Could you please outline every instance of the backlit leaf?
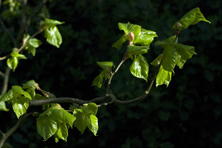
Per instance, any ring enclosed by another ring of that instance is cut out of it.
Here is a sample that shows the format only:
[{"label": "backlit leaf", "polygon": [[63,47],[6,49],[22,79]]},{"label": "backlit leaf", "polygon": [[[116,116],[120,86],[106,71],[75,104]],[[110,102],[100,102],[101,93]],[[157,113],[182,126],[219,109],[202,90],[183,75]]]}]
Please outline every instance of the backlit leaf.
[{"label": "backlit leaf", "polygon": [[171,80],[172,76],[172,72],[167,71],[161,66],[163,65],[161,65],[158,73],[156,79],[156,87],[160,85],[164,84],[168,86]]},{"label": "backlit leaf", "polygon": [[57,47],[58,49],[62,43],[62,37],[57,27],[55,26],[48,28],[44,30],[44,35],[47,40],[48,43],[52,45]]}]

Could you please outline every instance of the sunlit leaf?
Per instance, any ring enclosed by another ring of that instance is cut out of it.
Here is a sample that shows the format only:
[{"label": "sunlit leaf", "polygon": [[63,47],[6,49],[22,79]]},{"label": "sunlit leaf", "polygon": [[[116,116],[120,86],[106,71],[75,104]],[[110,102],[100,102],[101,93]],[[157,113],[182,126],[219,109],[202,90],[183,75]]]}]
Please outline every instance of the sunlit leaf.
[{"label": "sunlit leaf", "polygon": [[64,22],[61,22],[57,20],[54,20],[46,18],[44,22],[44,23],[46,26],[55,27],[53,26],[64,24]]},{"label": "sunlit leaf", "polygon": [[88,124],[88,127],[91,132],[96,136],[97,135],[98,127],[99,129],[98,124],[98,118],[94,115],[92,114],[89,116],[90,124]]},{"label": "sunlit leaf", "polygon": [[12,99],[13,97],[13,90],[9,90],[8,92],[4,94],[0,97],[0,101],[8,101]]},{"label": "sunlit leaf", "polygon": [[58,49],[62,43],[62,37],[57,27],[55,26],[48,28],[44,30],[44,35],[47,40],[48,43],[52,45],[57,47]]},{"label": "sunlit leaf", "polygon": [[58,142],[58,139],[63,139],[61,140],[67,141],[68,133],[68,129],[66,125],[62,123],[57,123],[58,130],[56,131],[55,136],[56,142]]},{"label": "sunlit leaf", "polygon": [[157,36],[156,32],[148,30],[142,28],[140,34],[137,36],[136,36],[134,41],[132,42],[135,44],[141,44],[139,45],[147,46],[151,44],[154,39],[154,37],[158,37]]},{"label": "sunlit leaf", "polygon": [[7,109],[4,101],[0,101],[0,111],[9,111],[9,109]]},{"label": "sunlit leaf", "polygon": [[135,56],[134,60],[130,67],[130,71],[132,75],[138,78],[141,78],[145,80],[146,82],[147,80],[149,70],[149,66],[145,57],[140,54],[136,55],[138,56]]},{"label": "sunlit leaf", "polygon": [[160,85],[164,84],[168,86],[171,80],[172,76],[172,72],[167,71],[161,66],[163,65],[161,65],[158,73],[156,79],[156,87]]},{"label": "sunlit leaf", "polygon": [[82,135],[83,133],[87,127],[87,126],[89,123],[90,122],[88,118],[87,119],[87,114],[85,113],[81,113],[77,112],[77,113],[73,115],[77,118],[76,119],[74,122],[75,127],[77,127],[77,128],[81,133]]},{"label": "sunlit leaf", "polygon": [[12,107],[17,117],[18,118],[26,112],[29,106],[29,101],[28,99],[24,97],[19,97],[21,98],[16,98],[11,100]]},{"label": "sunlit leaf", "polygon": [[[191,25],[195,25],[196,24],[200,21],[204,21],[210,23],[211,23],[210,21],[206,20],[206,18],[204,16],[201,12],[199,8],[198,7],[191,10],[182,17],[178,22],[182,25],[180,30],[183,30],[187,28]],[[174,29],[175,27],[176,22],[173,27]]]},{"label": "sunlit leaf", "polygon": [[127,39],[126,35],[123,35],[120,39],[113,44],[112,47],[119,49],[123,48],[122,47],[122,45]]}]

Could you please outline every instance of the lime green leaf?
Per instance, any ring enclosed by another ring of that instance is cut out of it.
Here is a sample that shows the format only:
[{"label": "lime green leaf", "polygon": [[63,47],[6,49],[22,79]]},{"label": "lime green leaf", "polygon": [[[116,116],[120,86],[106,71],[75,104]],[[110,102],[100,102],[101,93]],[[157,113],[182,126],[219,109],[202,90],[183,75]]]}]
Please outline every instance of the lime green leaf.
[{"label": "lime green leaf", "polygon": [[118,25],[119,29],[124,31],[126,35],[127,34],[131,32],[133,32],[133,33],[136,38],[137,34],[138,36],[141,31],[141,26],[132,24],[128,22],[127,24],[125,23],[118,23]]},{"label": "lime green leaf", "polygon": [[63,24],[65,22],[61,22],[57,20],[54,20],[46,18],[44,22],[45,25],[47,26],[54,27],[54,26]]},{"label": "lime green leaf", "polygon": [[7,109],[4,101],[0,101],[0,111],[9,111],[9,109]]},{"label": "lime green leaf", "polygon": [[[178,21],[182,26],[181,25],[181,30],[183,30],[187,28],[191,25],[195,25],[196,24],[200,21],[204,21],[210,23],[211,23],[210,21],[206,20],[206,19],[203,15],[198,7],[196,8],[195,8],[191,10],[187,13]],[[176,22],[173,27],[174,29],[175,27]]]},{"label": "lime green leaf", "polygon": [[164,84],[168,86],[171,80],[172,74],[172,72],[167,71],[161,66],[163,65],[161,65],[158,73],[156,79],[156,87],[160,85]]},{"label": "lime green leaf", "polygon": [[55,121],[67,124],[71,127],[73,126],[73,122],[74,122],[76,118],[65,110],[61,108],[62,109],[58,109],[54,108],[51,112],[52,112],[51,115],[53,117]]},{"label": "lime green leaf", "polygon": [[127,51],[135,54],[144,54],[148,52],[149,46],[139,46],[129,45],[131,46],[127,46]]},{"label": "lime green leaf", "polygon": [[48,43],[52,45],[57,47],[58,49],[62,43],[62,37],[57,27],[55,26],[48,28],[44,30],[44,35],[47,40]]},{"label": "lime green leaf", "polygon": [[154,37],[158,37],[157,36],[156,32],[148,30],[142,28],[141,31],[141,33],[137,36],[136,37],[134,41],[132,42],[135,44],[139,44],[145,46],[146,44],[146,46],[151,44],[154,39]]},{"label": "lime green leaf", "polygon": [[14,71],[16,70],[14,69],[16,69],[18,65],[18,61],[17,57],[12,57],[8,59],[7,60],[7,66]]},{"label": "lime green leaf", "polygon": [[58,127],[56,121],[55,121],[46,114],[41,114],[37,119],[37,129],[39,134],[43,137],[45,141],[55,134],[57,131]]},{"label": "lime green leaf", "polygon": [[85,108],[86,108],[87,112],[92,113],[90,114],[96,115],[98,110],[98,108],[97,104],[93,103],[88,103],[90,104],[87,104]]},{"label": "lime green leaf", "polygon": [[26,56],[22,54],[18,54],[17,58],[20,60],[21,59],[27,59],[27,57]]},{"label": "lime green leaf", "polygon": [[12,106],[12,107],[17,117],[18,118],[25,113],[29,106],[29,101],[28,99],[24,97],[19,97],[21,98],[14,99],[13,98],[11,102]]},{"label": "lime green leaf", "polygon": [[98,86],[96,87],[101,88],[103,80],[103,78],[102,74],[99,74],[93,81],[92,87],[93,86]]},{"label": "lime green leaf", "polygon": [[36,48],[37,48],[43,43],[41,41],[35,38],[32,38],[29,40],[30,37],[30,35],[24,35],[24,42],[28,42],[26,41],[28,40],[30,41],[27,43],[24,49],[28,50],[28,52],[32,54],[34,57],[36,53]]},{"label": "lime green leaf", "polygon": [[91,132],[96,136],[97,135],[98,127],[98,119],[95,115],[91,114],[89,118],[90,122],[89,123],[91,124],[88,124],[88,127]]},{"label": "lime green leaf", "polygon": [[138,78],[141,78],[145,80],[146,82],[147,80],[149,70],[149,66],[145,57],[140,54],[136,55],[138,56],[135,56],[134,60],[130,67],[130,71],[132,75]]},{"label": "lime green leaf", "polygon": [[65,141],[67,141],[68,133],[68,129],[66,125],[61,123],[57,123],[58,130],[56,132],[54,136],[55,136],[55,142],[59,142],[58,141],[59,138]]},{"label": "lime green leaf", "polygon": [[0,101],[8,101],[12,99],[13,97],[13,90],[9,90],[8,92],[4,94],[0,97]]},{"label": "lime green leaf", "polygon": [[112,47],[119,49],[121,49],[122,45],[127,39],[127,38],[124,34],[120,39],[113,44]]},{"label": "lime green leaf", "polygon": [[29,100],[31,100],[32,99],[29,93],[25,91],[19,86],[12,86],[13,94],[14,92],[14,99],[15,97],[15,96],[19,96],[23,95]]}]

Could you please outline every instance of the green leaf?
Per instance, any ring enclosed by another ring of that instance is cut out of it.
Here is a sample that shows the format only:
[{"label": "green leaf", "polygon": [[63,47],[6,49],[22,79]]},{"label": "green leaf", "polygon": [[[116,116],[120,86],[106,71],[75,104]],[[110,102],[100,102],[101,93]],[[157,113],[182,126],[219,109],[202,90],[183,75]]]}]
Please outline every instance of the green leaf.
[{"label": "green leaf", "polygon": [[26,56],[22,54],[18,54],[17,58],[19,59],[17,60],[23,59],[27,59],[27,57]]},{"label": "green leaf", "polygon": [[173,72],[173,70],[176,65],[177,61],[179,57],[178,53],[177,52],[175,47],[173,46],[168,45],[167,47],[166,45],[163,51],[162,64],[162,65],[165,70],[171,72]]},{"label": "green leaf", "polygon": [[4,101],[0,101],[0,111],[9,111],[9,109],[7,109]]},{"label": "green leaf", "polygon": [[12,86],[13,94],[14,94],[14,98],[17,98],[15,97],[23,95],[29,100],[31,100],[32,99],[29,93],[25,91],[19,86]]},{"label": "green leaf", "polygon": [[61,123],[57,123],[58,130],[56,131],[55,136],[55,140],[57,143],[59,138],[65,141],[67,141],[68,133],[68,129],[66,125]]},{"label": "green leaf", "polygon": [[9,91],[1,96],[0,101],[8,101],[12,99],[13,97],[13,90],[9,90]]},{"label": "green leaf", "polygon": [[135,44],[139,44],[145,46],[147,46],[151,44],[154,39],[154,37],[158,37],[157,36],[156,32],[148,30],[142,28],[140,34],[137,36],[135,36],[135,40],[132,42]]},{"label": "green leaf", "polygon": [[[37,48],[43,43],[41,41],[35,38],[31,38],[26,45],[24,49],[28,50],[28,52],[32,54],[34,57],[36,53],[36,48]],[[30,35],[24,35],[24,42],[26,42],[30,37]]]},{"label": "green leaf", "polygon": [[[206,19],[203,15],[198,7],[196,8],[195,8],[191,10],[187,13],[178,21],[182,26],[180,30],[183,30],[187,28],[191,25],[195,25],[196,24],[200,21],[204,21],[210,23],[211,23],[210,21],[206,20]],[[176,22],[173,27],[174,29],[175,27]]]},{"label": "green leaf", "polygon": [[149,70],[149,66],[145,57],[140,54],[138,54],[138,55],[134,57],[134,60],[130,67],[130,71],[132,75],[138,78],[141,78],[145,80],[146,82],[147,80]]},{"label": "green leaf", "polygon": [[16,69],[18,65],[18,61],[17,57],[12,57],[8,59],[7,60],[7,66],[14,71],[16,70],[14,69]]},{"label": "green leaf", "polygon": [[48,28],[44,30],[44,35],[47,40],[48,43],[52,45],[57,47],[58,49],[62,43],[62,37],[57,27],[55,26]]},{"label": "green leaf", "polygon": [[169,45],[173,46],[174,45],[176,40],[175,36],[173,36],[163,41],[157,41],[155,44],[155,46],[159,46],[160,44],[164,49],[164,47]]},{"label": "green leaf", "polygon": [[102,74],[99,74],[93,81],[92,87],[93,86],[98,86],[96,87],[101,88],[103,80],[103,78]]},{"label": "green leaf", "polygon": [[53,108],[52,112],[51,110],[52,114],[50,115],[52,115],[55,121],[67,124],[71,127],[73,126],[73,122],[77,119],[76,118],[65,110],[61,108],[59,109]]},{"label": "green leaf", "polygon": [[112,67],[113,65],[114,67],[113,62],[105,61],[102,62],[97,62],[98,65],[102,68],[106,70],[110,71],[110,70]]},{"label": "green leaf", "polygon": [[128,22],[127,24],[125,23],[118,23],[118,25],[119,29],[124,31],[126,35],[127,34],[131,32],[133,32],[133,33],[136,38],[137,34],[138,36],[141,31],[141,26],[132,24]]},{"label": "green leaf", "polygon": [[44,22],[45,25],[51,27],[55,27],[53,26],[64,24],[64,22],[61,22],[57,20],[54,20],[46,18]]},{"label": "green leaf", "polygon": [[24,114],[27,110],[29,106],[29,101],[28,99],[24,97],[19,97],[21,98],[13,98],[11,101],[12,107],[18,119],[19,119],[20,116]]},{"label": "green leaf", "polygon": [[90,104],[87,104],[85,108],[86,108],[87,112],[92,113],[90,114],[96,115],[98,110],[98,108],[97,104],[93,103],[88,103]]},{"label": "green leaf", "polygon": [[189,46],[181,44],[176,44],[175,47],[178,54],[180,55],[178,59],[177,63],[176,63],[179,68],[182,69],[184,64],[185,64],[186,60],[191,58],[192,56],[196,54],[195,50],[193,46]]},{"label": "green leaf", "polygon": [[95,115],[91,114],[89,118],[90,122],[90,124],[88,124],[88,127],[91,132],[96,136],[97,135],[98,127],[98,119]]},{"label": "green leaf", "polygon": [[162,65],[161,65],[158,73],[156,79],[156,87],[160,85],[164,84],[168,86],[171,80],[172,74],[172,72],[166,71],[163,67]]},{"label": "green leaf", "polygon": [[151,65],[155,66],[159,66],[160,65],[162,60],[163,54],[160,54],[155,60],[151,62]]},{"label": "green leaf", "polygon": [[77,127],[77,128],[81,133],[82,135],[83,133],[87,127],[88,124],[89,126],[89,122],[90,122],[88,118],[87,119],[87,114],[85,113],[81,113],[78,111],[74,110],[75,112],[74,117],[75,115],[76,119],[74,122],[75,127]]},{"label": "green leaf", "polygon": [[127,39],[127,38],[124,34],[120,39],[113,44],[112,47],[119,49],[123,48],[122,47],[122,45]]},{"label": "green leaf", "polygon": [[45,141],[55,134],[57,132],[58,126],[56,121],[55,121],[50,117],[46,114],[41,114],[37,119],[37,129],[39,134],[43,137]]},{"label": "green leaf", "polygon": [[26,89],[27,89],[31,88],[36,89],[38,88],[38,84],[33,80],[31,80],[29,81],[22,85],[24,86],[21,88]]}]

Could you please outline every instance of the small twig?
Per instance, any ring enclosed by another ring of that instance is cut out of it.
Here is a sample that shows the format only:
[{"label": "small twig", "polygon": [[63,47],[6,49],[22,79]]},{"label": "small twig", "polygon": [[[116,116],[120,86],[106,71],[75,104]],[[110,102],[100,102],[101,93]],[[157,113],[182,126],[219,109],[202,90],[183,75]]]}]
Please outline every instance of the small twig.
[{"label": "small twig", "polygon": [[33,38],[37,35],[41,33],[43,30],[41,28],[39,31],[34,34],[30,37],[29,36],[28,41],[27,39],[25,43],[23,43],[23,44],[18,50],[18,52],[22,52],[20,51],[28,44],[29,40]]},{"label": "small twig", "polygon": [[6,139],[11,135],[20,127],[23,122],[27,117],[27,116],[31,115],[26,113],[24,114],[20,117],[18,121],[10,130],[5,133],[1,132],[3,136],[2,137],[0,140],[0,148],[2,147]]},{"label": "small twig", "polygon": [[[7,28],[4,23],[3,23],[1,19],[0,18],[0,23],[2,26],[4,30],[4,31],[8,33],[12,41],[14,46],[16,47],[16,41],[12,34],[11,33]],[[2,60],[1,57],[0,60]]]},{"label": "small twig", "polygon": [[127,59],[123,58],[117,67],[114,72],[112,72],[108,82],[106,94],[109,94],[110,90],[110,87],[113,76],[115,75],[120,68],[121,66],[126,60]]},{"label": "small twig", "polygon": [[1,70],[0,72],[0,76],[4,78],[5,76],[5,75]]},{"label": "small twig", "polygon": [[3,83],[2,90],[1,94],[2,94],[6,93],[8,86],[9,75],[11,70],[9,70],[11,69],[7,67],[4,75]]}]

